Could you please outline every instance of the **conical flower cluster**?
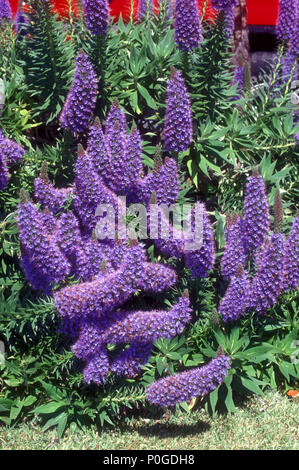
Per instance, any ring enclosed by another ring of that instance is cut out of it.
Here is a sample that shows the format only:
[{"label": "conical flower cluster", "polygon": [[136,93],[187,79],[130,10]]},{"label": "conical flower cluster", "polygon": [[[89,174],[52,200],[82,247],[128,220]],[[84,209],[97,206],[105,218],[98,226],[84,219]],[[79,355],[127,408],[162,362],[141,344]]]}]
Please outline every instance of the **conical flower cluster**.
[{"label": "conical flower cluster", "polygon": [[284,241],[284,236],[279,233],[273,233],[269,240],[265,242],[265,246],[263,248],[258,270],[252,281],[249,308],[255,310],[260,315],[264,314],[266,310],[272,307],[276,302],[282,291],[283,285],[283,275]]},{"label": "conical flower cluster", "polygon": [[94,35],[106,34],[108,29],[109,19],[109,9],[108,0],[83,0],[85,21],[88,28]]},{"label": "conical flower cluster", "polygon": [[12,18],[12,14],[9,2],[8,0],[0,0],[0,23],[4,21],[5,20],[9,20]]},{"label": "conical flower cluster", "polygon": [[299,250],[298,217],[295,218],[291,232],[287,241],[281,233],[283,222],[283,207],[279,190],[276,191],[274,205],[274,231],[270,233],[270,222],[269,207],[262,178],[255,169],[247,184],[244,208],[244,217],[243,221],[236,213],[227,217],[226,236],[226,245],[221,263],[221,272],[223,277],[230,280],[229,286],[219,306],[218,311],[224,321],[236,320],[249,311],[254,311],[261,315],[274,305],[283,291],[290,288],[297,289],[299,280]]},{"label": "conical flower cluster", "polygon": [[242,219],[236,213],[231,216],[227,215],[226,232],[226,244],[224,252],[222,257],[221,264],[221,273],[224,278],[229,279],[236,275],[238,263],[242,265],[241,266],[245,267],[245,262],[246,258],[245,253],[243,240],[242,223]]},{"label": "conical flower cluster", "polygon": [[166,113],[163,133],[165,142],[165,147],[166,151],[173,151],[175,152],[187,150],[191,144],[193,131],[192,124],[192,117],[190,99],[184,80],[180,72],[176,69],[172,68],[167,90]]},{"label": "conical flower cluster", "polygon": [[222,383],[230,367],[229,357],[222,353],[214,359],[204,366],[160,379],[152,384],[147,389],[147,400],[151,403],[163,407],[173,407],[178,403],[188,401],[198,396],[203,396],[209,393]]},{"label": "conical flower cluster", "polygon": [[296,24],[297,16],[299,7],[298,6],[298,0],[280,0],[280,4],[279,13],[278,23],[276,29],[276,34],[279,39],[287,42],[288,43],[295,32],[296,28],[298,28],[298,24]]},{"label": "conical flower cluster", "polygon": [[[150,263],[145,248],[137,242],[127,242],[116,237],[97,239],[98,222],[106,218],[96,212],[101,203],[118,210],[119,201],[115,188],[118,167],[114,160],[119,162],[123,182],[122,190],[137,200],[148,204],[151,192],[155,189],[161,204],[168,206],[176,201],[179,189],[177,163],[172,159],[167,159],[156,166],[154,171],[143,178],[141,159],[141,138],[136,128],[127,135],[125,115],[116,101],[108,114],[104,133],[98,119],[89,131],[89,140],[87,150],[79,145],[75,171],[75,179],[72,187],[58,189],[50,182],[45,164],[35,183],[35,199],[41,208],[23,197],[19,210],[19,221],[22,256],[21,262],[27,277],[33,288],[49,293],[55,288],[54,300],[56,308],[62,320],[61,331],[72,338],[74,354],[85,362],[83,374],[86,383],[104,384],[109,371],[122,375],[134,375],[139,373],[141,365],[147,361],[154,341],[160,338],[172,338],[182,332],[191,319],[190,301],[187,295],[182,296],[169,310],[156,309],[147,311],[135,310],[126,306],[140,291],[155,295],[173,287],[178,279],[174,269],[161,263]],[[117,355],[108,354],[107,344],[116,344]],[[107,162],[113,162],[114,179],[109,176]],[[69,276],[73,276],[77,283],[65,286]],[[120,150],[123,161],[118,160]]]},{"label": "conical flower cluster", "polygon": [[244,240],[244,245],[247,253],[256,251],[264,242],[269,232],[270,224],[269,204],[266,195],[265,184],[261,175],[255,170],[248,180],[246,190],[244,205],[244,216],[243,220]]},{"label": "conical flower cluster", "polygon": [[10,176],[9,171],[10,168],[17,164],[19,164],[22,162],[25,152],[23,148],[15,142],[5,137],[0,129],[0,191],[4,189],[8,184]]},{"label": "conical flower cluster", "polygon": [[220,303],[219,312],[224,322],[237,320],[245,313],[249,303],[250,291],[250,280],[247,272],[243,270],[242,265],[239,265],[238,269],[234,276],[231,279],[230,284],[223,298]]},{"label": "conical flower cluster", "polygon": [[293,222],[292,228],[288,238],[285,244],[284,261],[284,278],[283,289],[286,290],[290,289],[297,290],[299,283],[299,215],[298,213]]},{"label": "conical flower cluster", "polygon": [[75,135],[79,135],[86,131],[94,111],[98,92],[98,82],[96,74],[88,57],[82,50],[76,58],[75,72],[72,86],[69,92],[60,117],[60,121],[61,127],[70,131]]},{"label": "conical flower cluster", "polygon": [[139,0],[138,9],[138,17],[139,21],[143,21],[142,20],[153,15],[153,8],[154,10],[153,0]]},{"label": "conical flower cluster", "polygon": [[201,41],[201,26],[199,13],[196,0],[176,0],[175,7],[175,39],[179,49],[185,50],[189,50],[193,48],[197,48]]}]

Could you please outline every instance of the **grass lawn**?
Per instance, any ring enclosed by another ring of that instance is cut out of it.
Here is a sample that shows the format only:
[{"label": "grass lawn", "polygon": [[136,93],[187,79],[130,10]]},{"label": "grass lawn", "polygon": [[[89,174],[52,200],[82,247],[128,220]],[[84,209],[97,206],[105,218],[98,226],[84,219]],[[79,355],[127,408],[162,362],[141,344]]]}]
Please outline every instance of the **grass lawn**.
[{"label": "grass lawn", "polygon": [[202,449],[211,450],[236,450],[240,449],[275,450],[281,449],[290,450],[299,450],[299,400],[289,398],[276,392],[269,392],[263,397],[255,397],[237,409],[233,415],[219,415],[212,419],[201,409],[193,412],[189,415],[179,412],[169,418],[157,419],[133,418],[121,428],[117,427],[103,430],[98,432],[94,429],[72,433],[68,430],[62,439],[58,440],[56,430],[51,430],[43,433],[38,425],[33,423],[24,423],[15,428],[0,427],[0,450],[15,450],[28,449],[39,450],[73,449],[138,450],[198,450]]}]

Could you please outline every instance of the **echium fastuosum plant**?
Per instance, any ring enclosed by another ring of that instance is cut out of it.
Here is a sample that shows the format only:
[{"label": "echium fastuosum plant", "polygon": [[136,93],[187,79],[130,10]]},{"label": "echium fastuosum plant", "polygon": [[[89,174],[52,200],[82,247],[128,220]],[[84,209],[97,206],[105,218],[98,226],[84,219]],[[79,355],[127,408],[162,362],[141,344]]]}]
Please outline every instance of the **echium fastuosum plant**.
[{"label": "echium fastuosum plant", "polygon": [[95,35],[103,35],[107,33],[109,22],[109,9],[108,0],[83,0],[85,21],[88,29]]},{"label": "echium fastuosum plant", "polygon": [[201,25],[199,12],[197,6],[196,0],[176,0],[175,5],[175,40],[180,50],[188,51],[194,48],[198,47],[201,41]]},{"label": "echium fastuosum plant", "polygon": [[12,18],[12,14],[9,1],[7,0],[0,0],[0,24]]},{"label": "echium fastuosum plant", "polygon": [[[118,225],[112,237],[110,232],[112,221],[119,222],[117,217],[106,222],[106,213],[98,213],[97,208],[103,205],[110,210],[124,209],[125,202],[117,196],[128,196],[128,201],[139,202],[148,208],[153,192],[159,202],[167,207],[176,202],[179,189],[177,163],[172,158],[158,159],[154,171],[144,176],[141,154],[142,147],[139,132],[135,127],[128,134],[125,115],[116,100],[108,113],[104,129],[98,118],[91,127],[86,150],[79,144],[73,187],[57,189],[49,180],[45,164],[35,183],[34,203],[24,196],[21,200],[18,218],[22,251],[21,264],[32,287],[54,296],[56,308],[61,318],[61,331],[72,338],[74,354],[86,363],[83,373],[86,383],[103,384],[111,371],[119,375],[133,376],[139,373],[141,365],[147,362],[152,349],[153,342],[160,338],[172,338],[182,332],[191,319],[191,310],[188,292],[184,293],[169,310],[157,309],[145,311],[134,309],[134,298],[140,291],[152,295],[172,289],[177,280],[176,272],[165,264],[149,262],[144,244],[121,235]],[[213,238],[210,223],[204,212],[203,219],[203,238],[193,258],[183,243],[178,254],[189,264],[194,276],[205,275],[212,268],[214,260]],[[196,213],[194,208],[191,224],[191,239],[194,233]],[[109,352],[108,345],[116,345],[115,354]],[[68,286],[69,275],[76,283]],[[104,230],[98,235],[99,224]]]},{"label": "echium fastuosum plant", "polygon": [[164,134],[165,146],[166,151],[171,151],[175,152],[187,150],[191,146],[193,130],[191,106],[189,95],[183,78],[181,72],[172,67],[167,89],[166,112],[163,134]]}]

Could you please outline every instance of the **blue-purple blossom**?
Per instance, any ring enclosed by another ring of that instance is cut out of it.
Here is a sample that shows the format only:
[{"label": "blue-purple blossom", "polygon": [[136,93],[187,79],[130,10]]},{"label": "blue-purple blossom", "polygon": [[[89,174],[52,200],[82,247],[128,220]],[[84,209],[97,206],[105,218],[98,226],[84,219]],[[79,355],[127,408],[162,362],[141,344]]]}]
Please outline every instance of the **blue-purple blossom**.
[{"label": "blue-purple blossom", "polygon": [[199,46],[201,39],[201,25],[199,12],[197,6],[196,0],[176,0],[175,11],[175,40],[179,48],[183,50],[189,50],[193,48],[197,48]]},{"label": "blue-purple blossom", "polygon": [[83,371],[84,380],[87,384],[94,383],[98,385],[105,383],[109,370],[109,360],[106,347],[107,346],[103,345],[97,354],[89,360]]},{"label": "blue-purple blossom", "polygon": [[190,99],[184,80],[180,71],[173,68],[172,69],[167,89],[166,112],[163,134],[165,143],[165,151],[184,151],[188,149],[192,141],[192,135],[193,131],[192,124],[192,117]]},{"label": "blue-purple blossom", "polygon": [[154,5],[153,4],[153,0],[139,0],[138,9],[138,18],[141,22],[144,19],[153,15],[153,9]]},{"label": "blue-purple blossom", "polygon": [[106,34],[108,29],[109,19],[109,7],[108,0],[83,0],[85,21],[88,29],[95,35]]},{"label": "blue-purple blossom", "polygon": [[6,161],[3,155],[3,154],[0,153],[0,191],[4,190],[7,185],[8,185],[9,177],[10,177]]},{"label": "blue-purple blossom", "polygon": [[261,254],[258,264],[258,269],[252,281],[249,306],[250,310],[255,310],[259,315],[263,315],[266,311],[274,305],[282,291],[283,285],[284,246],[285,242],[283,234],[274,232],[268,241],[267,239],[261,250]]},{"label": "blue-purple blossom", "polygon": [[277,38],[288,42],[294,33],[297,26],[296,23],[296,17],[298,13],[298,0],[280,0],[280,5],[278,23],[276,29]]},{"label": "blue-purple blossom", "polygon": [[98,79],[91,63],[87,55],[81,50],[75,61],[75,72],[72,86],[66,99],[60,118],[61,127],[70,131],[75,135],[79,135],[86,131],[93,114],[95,108],[98,90]]},{"label": "blue-purple blossom", "polygon": [[104,335],[105,341],[112,344],[131,343],[135,341],[139,343],[152,343],[161,338],[170,339],[177,335],[182,333],[186,326],[191,321],[191,312],[189,298],[185,295],[179,299],[178,303],[172,307],[170,311],[161,310],[147,311],[119,311],[109,314],[113,322],[112,325],[108,327]]},{"label": "blue-purple blossom", "polygon": [[287,240],[285,244],[284,259],[283,264],[283,290],[291,289],[296,290],[299,284],[299,214],[297,214],[293,222],[291,231]]},{"label": "blue-purple blossom", "polygon": [[152,349],[153,344],[149,343],[147,344],[134,342],[127,348],[120,352],[111,364],[111,371],[120,376],[133,377],[140,373],[141,369],[141,366],[147,363],[149,359]]},{"label": "blue-purple blossom", "polygon": [[20,145],[13,141],[5,137],[1,130],[0,131],[0,153],[2,157],[3,158],[4,158],[8,167],[12,167],[13,165],[21,163],[23,159],[25,152],[25,150]]},{"label": "blue-purple blossom", "polygon": [[269,232],[270,224],[269,204],[266,195],[265,184],[261,175],[255,170],[248,180],[246,187],[244,206],[243,228],[244,232],[244,243],[247,253],[256,251],[264,242]]},{"label": "blue-purple blossom", "polygon": [[12,14],[9,1],[7,0],[0,0],[0,23],[1,23],[5,20],[9,20],[12,18]]},{"label": "blue-purple blossom", "polygon": [[223,298],[220,303],[219,308],[219,313],[222,317],[224,322],[238,320],[245,313],[249,303],[250,291],[250,280],[247,272],[243,270],[242,265],[239,265],[236,274],[231,278],[229,286]]},{"label": "blue-purple blossom", "polygon": [[55,235],[52,235],[48,232],[43,220],[43,215],[31,201],[21,201],[18,213],[18,224],[20,233],[21,249],[21,264],[28,280],[34,289],[43,289],[45,293],[50,293],[55,283],[65,280],[70,273],[71,267],[67,259],[59,249],[55,239]]},{"label": "blue-purple blossom", "polygon": [[204,366],[190,370],[160,379],[152,384],[147,389],[147,400],[151,403],[163,407],[173,407],[178,403],[188,401],[200,395],[203,396],[211,392],[222,383],[230,367],[230,362],[229,357],[221,353],[214,359]]},{"label": "blue-purple blossom", "polygon": [[67,202],[71,200],[73,193],[73,188],[65,188],[57,189],[49,180],[47,172],[47,166],[46,162],[44,162],[41,170],[40,177],[35,179],[34,186],[35,191],[34,196],[36,200],[41,206],[43,208],[47,208],[54,214],[61,212],[67,203]]},{"label": "blue-purple blossom", "polygon": [[202,214],[202,233],[199,240],[201,245],[200,248],[191,250],[185,250],[185,261],[186,265],[191,271],[193,278],[202,277],[207,277],[209,271],[213,268],[215,260],[215,245],[212,227],[208,216],[204,204],[197,202],[192,210],[191,226],[195,239],[200,235],[196,232],[198,229],[195,223],[195,218],[197,213]]},{"label": "blue-purple blossom", "polygon": [[245,267],[245,261],[246,259],[243,241],[242,220],[237,214],[233,214],[232,217],[227,217],[226,230],[226,244],[224,252],[222,257],[221,264],[221,273],[224,278],[229,279],[236,275],[237,271],[238,263]]}]

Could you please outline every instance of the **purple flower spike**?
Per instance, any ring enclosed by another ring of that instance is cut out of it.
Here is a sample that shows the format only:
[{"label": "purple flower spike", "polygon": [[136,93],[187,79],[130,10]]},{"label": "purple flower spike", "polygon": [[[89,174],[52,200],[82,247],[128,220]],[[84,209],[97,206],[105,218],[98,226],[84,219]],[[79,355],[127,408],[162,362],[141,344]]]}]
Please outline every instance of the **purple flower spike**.
[{"label": "purple flower spike", "polygon": [[289,42],[292,36],[295,32],[296,26],[298,29],[298,24],[296,24],[297,17],[298,13],[298,0],[280,0],[280,6],[278,22],[277,26],[276,31],[277,38],[284,41]]},{"label": "purple flower spike", "polygon": [[173,68],[172,68],[167,90],[166,113],[163,133],[165,142],[165,151],[184,151],[188,149],[192,141],[192,135],[193,131],[192,124],[192,115],[189,95],[186,88],[184,80],[180,72]]},{"label": "purple flower spike", "polygon": [[201,39],[201,27],[200,18],[197,6],[196,0],[176,0],[175,17],[175,39],[179,49],[185,50],[189,50],[195,48],[199,46]]},{"label": "purple flower spike", "polygon": [[149,16],[149,17],[153,15],[153,0],[139,0],[138,13],[138,17],[139,21],[141,21]]},{"label": "purple flower spike", "polygon": [[297,289],[299,284],[299,212],[293,222],[292,228],[289,236],[286,242],[285,248],[284,259],[284,271],[283,288],[284,290],[293,289]]},{"label": "purple flower spike", "polygon": [[181,334],[191,319],[191,309],[188,294],[179,299],[178,303],[168,311],[151,311],[147,312],[139,311],[117,311],[110,315],[113,320],[113,324],[105,331],[105,342],[113,344],[130,343],[136,341],[139,343],[152,343],[161,338],[170,339],[177,335]]},{"label": "purple flower spike", "polygon": [[250,290],[250,282],[248,274],[245,270],[244,272],[242,265],[238,265],[237,271],[236,275],[231,279],[230,284],[225,295],[220,303],[219,312],[225,322],[230,321],[238,320],[245,312],[249,302]]},{"label": "purple flower spike", "polygon": [[262,177],[258,173],[256,169],[247,181],[246,192],[244,206],[244,222],[243,226],[244,230],[244,244],[247,253],[256,251],[263,243],[268,234],[270,226],[270,222],[269,205],[266,194],[265,185]]},{"label": "purple flower spike", "polygon": [[88,29],[95,35],[106,34],[108,29],[109,19],[109,9],[108,0],[83,0],[84,8],[85,21]]},{"label": "purple flower spike", "polygon": [[224,278],[229,279],[236,275],[237,271],[238,263],[245,267],[245,252],[243,243],[242,222],[241,218],[237,214],[233,214],[233,216],[227,218],[226,237],[226,245],[224,253],[222,257],[221,266],[221,273]]},{"label": "purple flower spike", "polygon": [[7,0],[0,0],[0,23],[2,23],[4,19],[5,20],[9,20],[12,18],[12,14],[9,1]]},{"label": "purple flower spike", "polygon": [[109,172],[110,164],[111,156],[110,158],[109,148],[106,141],[101,124],[98,117],[97,117],[94,122],[89,131],[89,135],[87,153],[91,158],[93,162],[95,169],[100,175],[104,177]]},{"label": "purple flower spike", "polygon": [[[191,271],[193,278],[202,277],[207,277],[209,271],[213,268],[215,260],[215,246],[213,232],[204,204],[197,202],[192,212],[192,219],[191,223],[192,231],[196,236],[200,235],[200,239],[201,247],[190,251],[186,250],[185,253],[185,259],[186,265]],[[199,211],[202,215],[202,235],[194,233],[200,228],[194,227],[194,215]]]},{"label": "purple flower spike", "polygon": [[76,343],[72,346],[72,350],[76,356],[80,359],[87,360],[99,354],[102,348],[103,343],[102,338],[103,330],[101,327],[101,322],[97,319],[92,320],[88,320],[81,322],[80,327],[80,333]]},{"label": "purple flower spike", "polygon": [[53,184],[49,180],[47,170],[47,164],[48,163],[44,162],[41,169],[40,177],[35,179],[34,184],[35,191],[34,195],[36,200],[41,204],[42,208],[48,208],[54,215],[62,211],[68,200],[72,199],[73,192],[73,188],[66,188],[59,189],[55,188]]},{"label": "purple flower spike", "polygon": [[263,315],[266,311],[274,305],[282,291],[283,285],[283,276],[284,246],[285,242],[283,234],[278,233],[274,233],[269,240],[267,240],[262,248],[258,266],[258,270],[252,281],[252,283],[249,306],[250,310],[256,310],[259,315]]},{"label": "purple flower spike", "polygon": [[0,191],[4,190],[8,183],[10,175],[9,174],[6,162],[2,155],[0,153]]},{"label": "purple flower spike", "polygon": [[21,163],[23,159],[25,152],[25,150],[19,145],[15,142],[9,139],[4,136],[1,130],[0,131],[0,153],[1,157],[5,160],[8,167],[12,167],[13,165]]},{"label": "purple flower spike", "polygon": [[109,370],[109,361],[107,353],[106,346],[103,345],[100,350],[98,354],[91,359],[87,364],[83,371],[84,380],[87,384],[94,383],[98,385],[105,383]]},{"label": "purple flower spike", "polygon": [[130,347],[120,352],[120,353],[111,364],[111,371],[116,373],[117,376],[133,377],[140,373],[141,369],[141,366],[147,363],[149,359],[152,349],[152,343],[146,344],[133,343]]},{"label": "purple flower spike", "polygon": [[50,236],[43,221],[43,215],[31,201],[21,201],[18,213],[18,222],[20,233],[21,248],[22,254],[21,263],[27,278],[34,289],[43,289],[45,293],[50,293],[55,283],[65,280],[70,273],[71,267],[67,259],[59,249],[56,243],[54,235]]},{"label": "purple flower spike", "polygon": [[152,384],[147,389],[147,398],[150,403],[163,407],[173,407],[178,403],[188,401],[200,395],[202,396],[212,392],[216,387],[222,383],[230,367],[229,361],[229,357],[223,354],[219,354],[216,358],[212,360],[205,366],[160,379]]},{"label": "purple flower spike", "polygon": [[75,135],[79,135],[86,131],[95,108],[98,90],[98,82],[97,77],[92,65],[87,56],[82,50],[75,60],[76,64],[74,78],[72,86],[69,92],[60,117],[61,127],[70,131]]},{"label": "purple flower spike", "polygon": [[143,290],[147,292],[157,293],[162,292],[171,288],[176,283],[177,279],[177,275],[174,269],[165,265],[158,263],[151,263],[147,262],[143,264],[143,268],[141,276],[137,280],[138,288]]}]

